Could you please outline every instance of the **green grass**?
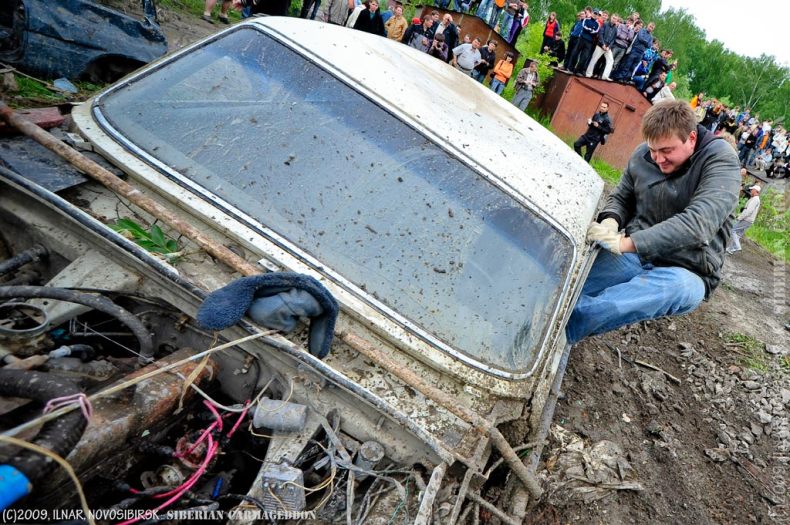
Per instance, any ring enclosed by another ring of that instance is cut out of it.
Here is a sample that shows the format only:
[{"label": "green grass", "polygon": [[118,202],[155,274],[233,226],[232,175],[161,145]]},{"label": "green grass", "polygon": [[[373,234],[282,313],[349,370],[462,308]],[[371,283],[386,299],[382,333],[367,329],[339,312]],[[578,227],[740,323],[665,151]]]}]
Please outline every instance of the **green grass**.
[{"label": "green grass", "polygon": [[43,84],[39,82],[20,75],[15,74],[16,81],[19,89],[15,96],[27,99],[34,99],[49,100],[56,104],[67,100],[63,93],[52,91]]},{"label": "green grass", "polygon": [[775,256],[790,262],[790,242],[787,241],[788,231],[790,231],[790,212],[784,199],[784,195],[777,192],[772,188],[768,188],[761,196],[761,205],[756,222],[746,231],[746,237],[752,240],[767,250]]},{"label": "green grass", "polygon": [[87,82],[76,81],[72,83],[80,90],[75,94],[66,93],[51,89],[45,83],[14,73],[19,90],[8,97],[8,102],[10,106],[15,108],[38,107],[45,105],[56,105],[68,102],[76,102],[85,100],[106,86]]},{"label": "green grass", "polygon": [[615,187],[618,184],[621,177],[621,172],[617,169],[602,160],[596,158],[592,158],[591,165],[602,179],[607,183]]},{"label": "green grass", "polygon": [[[167,8],[171,10],[194,15],[200,17],[203,13],[205,5],[204,0],[160,0],[156,3],[161,7]],[[232,21],[237,21],[241,20],[241,13],[231,9],[228,14],[228,18]],[[222,4],[222,0],[218,0],[213,13],[216,17],[219,11]],[[294,3],[292,1],[292,10]],[[297,5],[301,5],[300,1]]]},{"label": "green grass", "polygon": [[768,360],[764,352],[764,343],[751,336],[739,333],[726,334],[724,339],[728,343],[734,344],[741,349],[737,352],[741,357],[740,362],[745,367],[757,371],[764,372],[768,370]]}]

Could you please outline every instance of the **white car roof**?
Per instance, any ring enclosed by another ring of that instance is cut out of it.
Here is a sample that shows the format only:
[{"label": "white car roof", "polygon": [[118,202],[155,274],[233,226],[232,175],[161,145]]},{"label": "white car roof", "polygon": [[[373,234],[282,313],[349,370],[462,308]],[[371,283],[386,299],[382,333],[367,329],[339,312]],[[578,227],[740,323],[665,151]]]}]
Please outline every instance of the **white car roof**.
[{"label": "white car roof", "polygon": [[397,108],[402,117],[468,162],[492,174],[543,211],[571,234],[578,244],[583,244],[587,225],[595,212],[604,184],[592,168],[560,139],[502,97],[440,60],[400,43],[385,38],[340,26],[294,18],[261,17],[245,23],[263,27],[269,32],[290,41],[291,45],[313,56],[316,61],[379,99],[387,109]]}]

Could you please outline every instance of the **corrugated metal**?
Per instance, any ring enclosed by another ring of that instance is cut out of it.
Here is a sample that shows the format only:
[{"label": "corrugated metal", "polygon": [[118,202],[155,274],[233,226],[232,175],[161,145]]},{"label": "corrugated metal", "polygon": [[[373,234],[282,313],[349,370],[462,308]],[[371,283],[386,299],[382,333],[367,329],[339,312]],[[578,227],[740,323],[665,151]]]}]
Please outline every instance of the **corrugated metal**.
[{"label": "corrugated metal", "polygon": [[419,16],[421,18],[436,10],[442,18],[445,13],[449,13],[453,18],[453,22],[460,27],[458,43],[463,43],[463,39],[464,35],[469,34],[472,38],[479,37],[484,45],[492,38],[497,42],[496,55],[497,61],[503,59],[505,55],[508,51],[513,52],[515,57],[514,64],[521,54],[516,49],[497,33],[485,22],[480,18],[476,16],[455,11],[429,6],[424,6]]},{"label": "corrugated metal", "polygon": [[633,151],[642,141],[640,130],[642,116],[652,105],[632,86],[575,76],[555,69],[555,73],[542,96],[535,100],[535,104],[543,113],[552,115],[551,124],[555,132],[563,138],[577,138],[586,131],[588,119],[597,111],[600,104],[604,100],[609,103],[609,113],[616,132],[608,136],[606,145],[599,145],[594,156],[603,160],[620,170],[624,169]]}]

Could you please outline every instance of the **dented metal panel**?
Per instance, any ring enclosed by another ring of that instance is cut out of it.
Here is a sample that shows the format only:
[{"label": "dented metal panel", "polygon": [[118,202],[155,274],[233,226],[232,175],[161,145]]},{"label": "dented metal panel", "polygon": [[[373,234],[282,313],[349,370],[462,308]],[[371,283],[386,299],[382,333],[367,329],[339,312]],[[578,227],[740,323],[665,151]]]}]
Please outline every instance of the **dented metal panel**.
[{"label": "dented metal panel", "polygon": [[65,77],[75,79],[92,74],[100,74],[99,70],[91,71],[91,64],[103,61],[107,77],[100,80],[113,80],[163,55],[167,50],[167,39],[155,19],[155,9],[152,0],[143,1],[146,18],[139,20],[88,0],[61,0],[54,2],[39,0],[11,0],[2,9],[2,30],[8,35],[7,42],[0,52],[2,59],[36,75],[48,78]]}]

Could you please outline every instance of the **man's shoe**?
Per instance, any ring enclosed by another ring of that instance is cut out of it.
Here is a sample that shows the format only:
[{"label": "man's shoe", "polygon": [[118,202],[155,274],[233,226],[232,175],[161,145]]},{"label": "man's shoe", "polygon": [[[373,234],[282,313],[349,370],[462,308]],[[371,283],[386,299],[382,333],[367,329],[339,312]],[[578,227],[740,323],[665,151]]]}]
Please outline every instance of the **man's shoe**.
[{"label": "man's shoe", "polygon": [[220,22],[221,22],[224,24],[229,25],[230,23],[229,18],[226,16],[220,15],[219,18]]},{"label": "man's shoe", "polygon": [[210,15],[205,15],[205,14],[201,16],[201,18],[202,20],[207,22],[213,25],[215,23],[211,17]]}]

